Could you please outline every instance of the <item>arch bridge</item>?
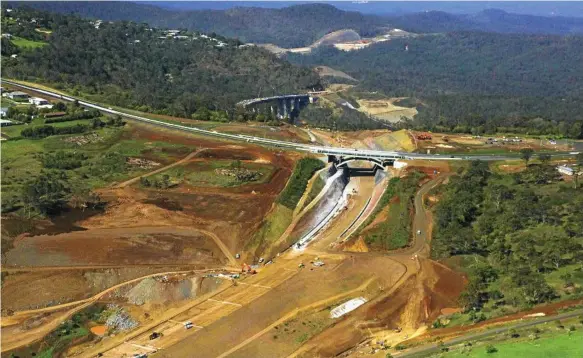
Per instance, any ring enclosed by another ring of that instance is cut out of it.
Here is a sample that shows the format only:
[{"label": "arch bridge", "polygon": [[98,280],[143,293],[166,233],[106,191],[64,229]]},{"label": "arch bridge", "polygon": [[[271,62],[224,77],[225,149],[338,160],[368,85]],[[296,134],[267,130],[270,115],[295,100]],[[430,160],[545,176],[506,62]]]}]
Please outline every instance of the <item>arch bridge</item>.
[{"label": "arch bridge", "polygon": [[393,165],[395,159],[382,158],[369,156],[361,156],[357,155],[353,156],[348,156],[328,155],[328,162],[333,163],[337,167],[347,167],[349,162],[358,161],[367,161],[373,164],[375,170],[378,169],[384,170],[386,166]]},{"label": "arch bridge", "polygon": [[238,106],[255,111],[263,105],[264,105],[266,109],[279,118],[289,118],[295,113],[296,113],[310,103],[314,103],[317,99],[313,94],[307,93],[309,94],[298,94],[274,96],[249,99],[237,103]]}]

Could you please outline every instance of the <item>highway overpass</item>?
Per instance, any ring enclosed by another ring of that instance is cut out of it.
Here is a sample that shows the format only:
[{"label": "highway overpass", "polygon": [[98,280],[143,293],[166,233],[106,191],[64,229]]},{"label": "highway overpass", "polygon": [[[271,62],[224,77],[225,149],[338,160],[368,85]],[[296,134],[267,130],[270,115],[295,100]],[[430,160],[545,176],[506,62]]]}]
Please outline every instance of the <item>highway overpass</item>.
[{"label": "highway overpass", "polygon": [[[350,148],[319,146],[308,144],[304,144],[244,135],[224,133],[176,124],[147,118],[119,111],[90,102],[66,95],[33,87],[8,80],[2,80],[3,83],[70,102],[76,101],[83,106],[100,110],[104,113],[122,116],[126,118],[159,126],[220,138],[259,144],[269,146],[313,153],[316,154],[327,155],[329,160],[340,163],[352,160],[367,160],[376,164],[383,163],[390,163],[399,159],[410,160],[414,159],[437,160],[495,160],[516,159],[519,155],[452,155],[424,154],[405,152],[354,149]],[[571,156],[578,153],[572,152],[570,153],[557,153],[552,156]]]}]

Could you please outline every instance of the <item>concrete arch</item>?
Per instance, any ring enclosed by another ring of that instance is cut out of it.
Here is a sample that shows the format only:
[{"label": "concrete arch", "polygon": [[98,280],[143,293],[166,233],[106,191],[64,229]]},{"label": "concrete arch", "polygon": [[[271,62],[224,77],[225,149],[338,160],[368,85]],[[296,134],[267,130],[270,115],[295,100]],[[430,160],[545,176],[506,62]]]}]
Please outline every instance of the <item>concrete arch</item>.
[{"label": "concrete arch", "polygon": [[386,163],[380,159],[367,157],[350,157],[348,158],[341,158],[339,162],[335,165],[338,167],[347,166],[349,162],[356,161],[367,161],[372,163],[384,170],[384,166]]}]

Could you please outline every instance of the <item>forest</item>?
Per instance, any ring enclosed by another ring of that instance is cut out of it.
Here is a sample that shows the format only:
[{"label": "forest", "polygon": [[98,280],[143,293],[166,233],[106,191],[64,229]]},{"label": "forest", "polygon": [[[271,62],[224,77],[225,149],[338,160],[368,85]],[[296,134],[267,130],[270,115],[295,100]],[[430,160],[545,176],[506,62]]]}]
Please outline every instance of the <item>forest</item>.
[{"label": "forest", "polygon": [[412,124],[421,129],[451,130],[464,127],[467,132],[498,131],[507,128],[517,128],[518,133],[533,129],[533,134],[559,134],[572,137],[581,137],[581,99],[583,95],[583,37],[536,36],[531,35],[458,32],[446,34],[422,36],[414,39],[395,40],[375,45],[359,51],[345,52],[330,48],[321,48],[309,55],[288,54],[287,58],[294,63],[310,66],[325,65],[343,71],[360,80],[358,90],[376,91],[390,97],[415,97],[419,99],[418,114]]},{"label": "forest", "polygon": [[[155,6],[130,2],[99,2],[29,2],[25,5],[39,9],[67,14],[73,13],[83,17],[111,20],[127,20],[147,23],[151,26],[171,28],[184,28],[189,30],[220,34],[227,37],[236,38],[243,42],[270,43],[286,48],[307,46],[328,33],[343,29],[353,29],[362,36],[368,37],[381,33],[389,21],[378,16],[366,15],[356,12],[346,12],[327,4],[300,4],[280,9],[274,9],[254,7],[237,7],[225,10],[172,11]],[[19,6],[18,2],[10,5]]]},{"label": "forest", "polygon": [[[47,38],[48,45],[33,49],[20,50],[17,58],[2,57],[3,76],[19,79],[40,82],[95,101],[139,110],[190,118],[201,107],[216,111],[231,111],[227,116],[234,116],[232,110],[236,102],[251,97],[297,92],[321,88],[319,78],[312,70],[292,65],[259,48],[253,47],[240,47],[241,43],[218,36],[209,36],[198,33],[181,33],[187,38],[173,38],[161,30],[151,29],[147,25],[124,22],[104,22],[98,26],[73,16],[54,14],[27,9],[17,9],[10,13],[3,12],[3,23],[7,17],[19,18],[21,23],[35,20],[35,25],[53,31]],[[3,56],[12,55],[3,48]]]},{"label": "forest", "polygon": [[[435,209],[435,229],[432,244],[432,257],[450,262],[463,262],[471,280],[461,298],[461,303],[467,312],[476,311],[488,314],[497,310],[528,307],[553,300],[580,297],[583,293],[583,275],[581,263],[583,259],[583,191],[573,183],[562,182],[559,174],[549,162],[550,157],[541,156],[535,164],[532,159],[524,171],[510,174],[496,172],[485,162],[474,162],[459,176],[454,178],[441,190],[440,199]],[[579,155],[578,162],[583,166],[583,156]]]}]

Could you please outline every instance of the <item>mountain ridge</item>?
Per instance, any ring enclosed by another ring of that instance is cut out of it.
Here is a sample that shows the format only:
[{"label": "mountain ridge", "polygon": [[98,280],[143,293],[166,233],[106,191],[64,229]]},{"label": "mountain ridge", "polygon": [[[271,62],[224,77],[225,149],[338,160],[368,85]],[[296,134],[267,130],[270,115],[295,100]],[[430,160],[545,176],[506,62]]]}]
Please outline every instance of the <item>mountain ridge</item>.
[{"label": "mountain ridge", "polygon": [[145,22],[152,26],[163,28],[180,28],[218,34],[251,43],[260,44],[270,43],[283,48],[295,48],[309,46],[326,34],[343,29],[352,29],[362,37],[372,37],[379,34],[388,27],[394,27],[418,33],[465,31],[562,35],[583,34],[583,18],[567,17],[551,17],[516,14],[497,9],[488,9],[474,14],[456,14],[440,11],[409,13],[397,16],[364,14],[358,12],[341,10],[329,4],[309,3],[280,8],[252,7],[234,7],[224,10],[173,10],[148,4],[125,2],[28,2],[22,3],[6,2],[11,6],[28,6],[43,10],[106,20],[125,20],[137,22]]}]

